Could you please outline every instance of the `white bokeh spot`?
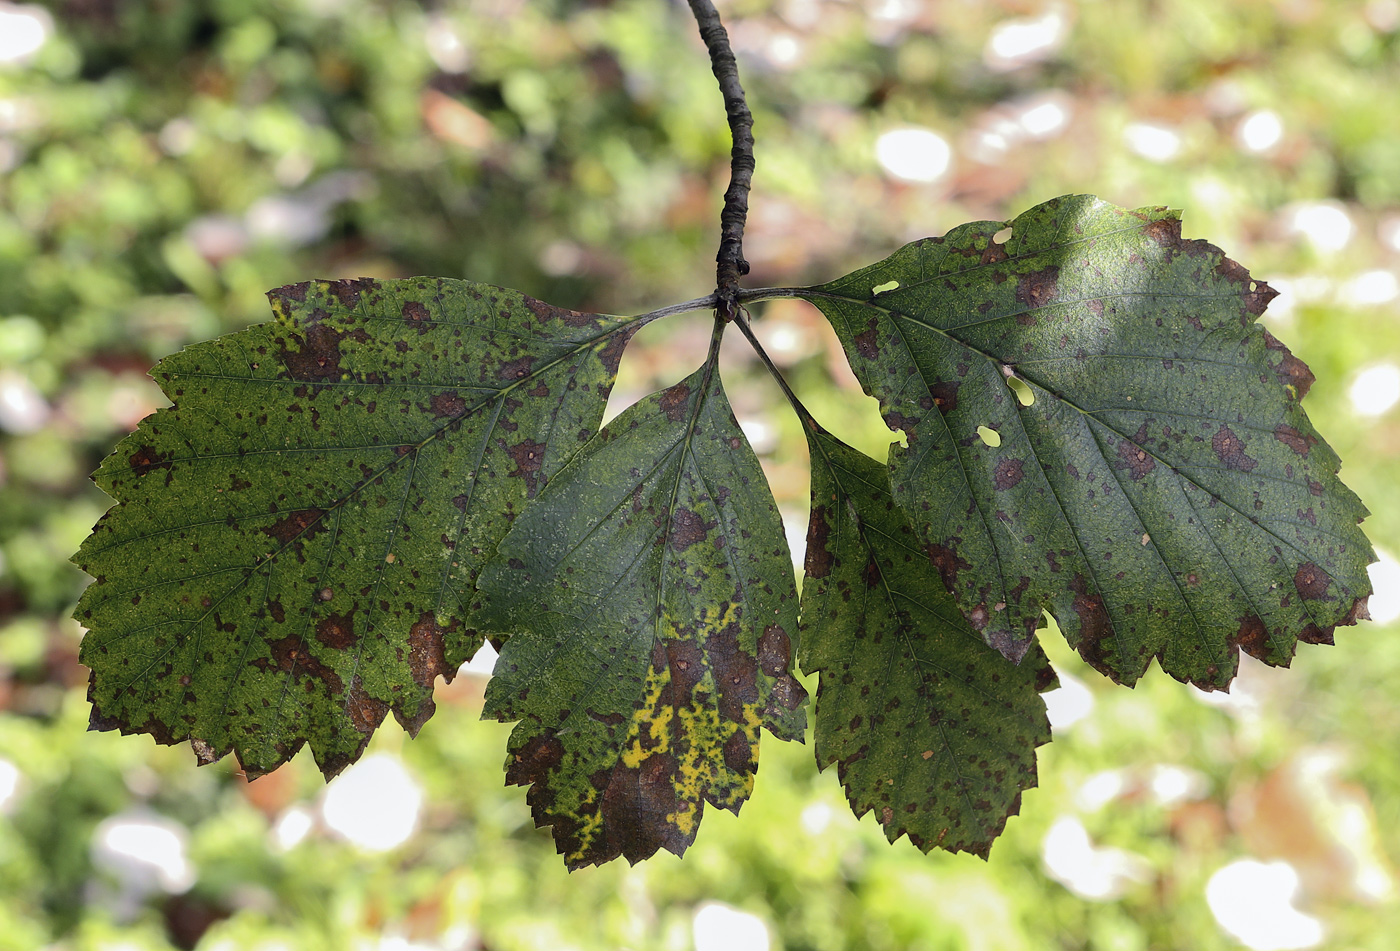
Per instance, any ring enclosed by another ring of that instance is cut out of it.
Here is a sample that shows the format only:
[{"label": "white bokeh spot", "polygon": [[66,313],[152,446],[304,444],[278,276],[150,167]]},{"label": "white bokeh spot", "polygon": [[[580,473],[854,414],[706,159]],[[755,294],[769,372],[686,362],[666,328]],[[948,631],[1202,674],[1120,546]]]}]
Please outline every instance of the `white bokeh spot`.
[{"label": "white bokeh spot", "polygon": [[1206,887],[1206,902],[1220,927],[1243,945],[1255,951],[1290,951],[1315,947],[1322,942],[1326,932],[1321,921],[1296,909],[1292,903],[1299,889],[1299,876],[1292,866],[1282,861],[1261,862],[1253,859],[1242,859],[1228,864],[1213,874]]},{"label": "white bokeh spot", "polygon": [[692,923],[692,934],[695,951],[769,951],[771,940],[767,925],[757,916],[725,904],[716,902],[703,903],[696,911]]},{"label": "white bokeh spot", "polygon": [[1282,139],[1284,128],[1280,116],[1271,110],[1256,110],[1242,119],[1236,129],[1236,139],[1247,152],[1262,153],[1272,150]]},{"label": "white bokeh spot", "polygon": [[929,183],[937,180],[947,173],[952,159],[952,151],[947,141],[932,130],[917,128],[902,128],[888,131],[878,137],[875,150],[878,163],[889,175],[904,181],[916,183]]},{"label": "white bokeh spot", "polygon": [[386,753],[369,755],[349,768],[327,786],[321,806],[321,816],[326,826],[341,837],[366,851],[386,851],[404,844],[416,830],[423,801],[422,790],[397,757]]},{"label": "white bokeh spot", "polygon": [[1150,123],[1130,123],[1123,131],[1124,142],[1130,150],[1142,157],[1155,162],[1166,162],[1176,157],[1181,151],[1182,143],[1180,135],[1174,130],[1162,125]]},{"label": "white bokeh spot", "polygon": [[1365,368],[1357,375],[1348,392],[1354,411],[1364,417],[1380,416],[1392,408],[1400,399],[1400,368],[1391,363],[1382,363]]}]

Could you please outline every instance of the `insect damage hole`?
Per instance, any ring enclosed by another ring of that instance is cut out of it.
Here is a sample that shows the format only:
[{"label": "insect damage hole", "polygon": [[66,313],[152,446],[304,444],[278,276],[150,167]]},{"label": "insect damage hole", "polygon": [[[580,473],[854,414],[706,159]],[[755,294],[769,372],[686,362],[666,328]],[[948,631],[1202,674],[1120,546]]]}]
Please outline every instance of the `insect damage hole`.
[{"label": "insect damage hole", "polygon": [[1018,401],[1022,407],[1029,407],[1035,403],[1035,395],[1029,384],[1019,378],[1009,374],[1006,378],[1007,385],[1015,394]]},{"label": "insect damage hole", "polygon": [[1005,227],[992,236],[992,241],[999,245],[1005,245],[1010,239],[1013,233],[1013,227]]},{"label": "insect damage hole", "polygon": [[998,448],[1001,444],[1001,438],[999,434],[996,430],[986,426],[978,426],[977,433],[985,445],[992,448]]},{"label": "insect damage hole", "polygon": [[900,282],[896,280],[892,280],[885,283],[872,287],[871,292],[872,297],[898,289],[900,286]]}]

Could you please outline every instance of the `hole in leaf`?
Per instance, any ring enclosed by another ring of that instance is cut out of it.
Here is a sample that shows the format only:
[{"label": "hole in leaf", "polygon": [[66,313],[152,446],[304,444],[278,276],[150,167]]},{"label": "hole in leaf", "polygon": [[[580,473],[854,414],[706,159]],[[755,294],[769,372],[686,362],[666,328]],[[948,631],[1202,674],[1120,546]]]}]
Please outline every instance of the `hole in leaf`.
[{"label": "hole in leaf", "polygon": [[1001,444],[1001,437],[997,431],[986,426],[979,426],[977,432],[984,444],[992,448],[998,448]]},{"label": "hole in leaf", "polygon": [[1011,376],[1007,378],[1007,384],[1014,392],[1020,404],[1024,407],[1028,407],[1034,404],[1035,400],[1034,392],[1026,382],[1014,376]]},{"label": "hole in leaf", "polygon": [[1004,245],[1009,240],[1014,230],[1010,227],[1006,227],[997,232],[994,236],[992,240],[998,244]]},{"label": "hole in leaf", "polygon": [[894,280],[872,287],[871,292],[872,296],[898,289],[901,283],[895,280]]}]

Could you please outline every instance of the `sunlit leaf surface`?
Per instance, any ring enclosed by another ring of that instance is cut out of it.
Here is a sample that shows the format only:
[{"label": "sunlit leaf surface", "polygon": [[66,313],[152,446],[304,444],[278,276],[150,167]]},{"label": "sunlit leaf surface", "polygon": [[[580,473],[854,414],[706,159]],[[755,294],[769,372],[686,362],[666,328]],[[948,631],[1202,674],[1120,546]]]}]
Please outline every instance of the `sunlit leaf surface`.
[{"label": "sunlit leaf surface", "polygon": [[1298,640],[1330,643],[1334,627],[1364,617],[1371,549],[1358,524],[1367,511],[1337,477],[1339,462],[1299,405],[1314,377],[1289,350],[1255,322],[1275,292],[1208,242],[1182,239],[1177,214],[1164,209],[1125,210],[1083,195],[1052,200],[1008,222],[975,222],[909,245],[878,264],[804,292],[830,318],[865,389],[879,398],[886,423],[907,438],[889,454],[895,497],[911,517],[963,613],[988,643],[1015,659],[1027,650],[1043,608],[1051,610],[1070,641],[1091,664],[1120,682],[1134,683],[1155,656],[1172,676],[1204,686],[1223,687],[1233,678],[1241,649],[1271,664],[1288,664]]}]

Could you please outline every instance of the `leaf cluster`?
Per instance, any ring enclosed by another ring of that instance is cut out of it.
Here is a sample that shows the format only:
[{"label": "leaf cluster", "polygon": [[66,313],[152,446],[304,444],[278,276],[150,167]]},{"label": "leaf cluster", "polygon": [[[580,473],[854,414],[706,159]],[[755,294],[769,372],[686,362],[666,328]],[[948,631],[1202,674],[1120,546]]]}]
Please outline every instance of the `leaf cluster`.
[{"label": "leaf cluster", "polygon": [[173,403],[145,420],[98,470],[97,483],[118,501],[74,559],[96,579],[79,603],[94,728],[149,733],[162,743],[189,742],[202,763],[233,753],[250,776],[272,771],[307,745],[328,778],[356,759],[388,713],[414,734],[433,713],[432,691],[488,639],[502,651],[484,714],[516,723],[505,768],[572,867],[687,848],[707,803],[737,811],[753,787],[761,731],[800,740],[808,704],[796,670],[820,675],[813,716],[817,762],[836,766],[855,813],[875,812],[890,838],[984,854],[1035,779],[1035,748],[1051,738],[1040,694],[1056,680],[1033,635],[1046,610],[1090,664],[1120,683],[1133,684],[1155,659],[1173,677],[1209,689],[1226,689],[1243,652],[1285,666],[1299,642],[1330,643],[1334,627],[1364,618],[1371,548],[1358,526],[1366,510],[1337,477],[1339,462],[1300,407],[1313,375],[1256,321],[1274,292],[1209,243],[1182,239],[1177,215],[1074,196],[1047,202],[1008,222],[975,222],[907,246],[881,262],[821,286],[739,291],[740,302],[792,296],[813,302],[833,325],[854,371],[902,439],[884,465],[840,443],[792,397],[811,449],[812,501],[801,596],[772,492],[725,396],[717,356],[728,322],[717,316],[709,354],[696,372],[600,425],[623,351],[637,329],[684,306],[631,318],[577,313],[498,287],[443,279],[313,282],[271,292],[275,321],[189,348],[159,363],[153,374]]}]

